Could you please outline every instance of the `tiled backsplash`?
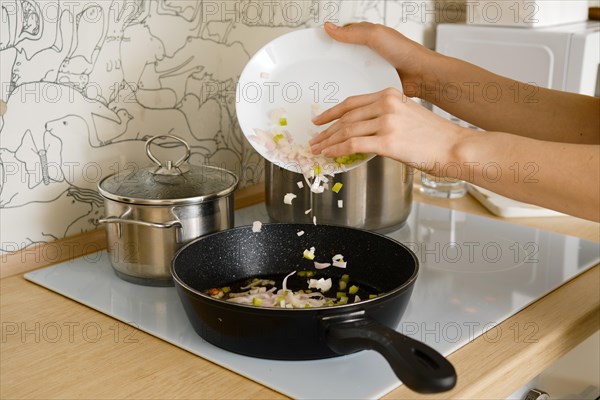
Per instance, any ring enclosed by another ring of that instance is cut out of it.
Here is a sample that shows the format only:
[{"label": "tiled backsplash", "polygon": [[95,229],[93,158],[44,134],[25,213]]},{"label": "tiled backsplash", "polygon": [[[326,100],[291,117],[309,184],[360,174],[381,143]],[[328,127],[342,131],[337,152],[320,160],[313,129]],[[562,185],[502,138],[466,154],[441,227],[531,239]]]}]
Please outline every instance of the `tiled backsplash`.
[{"label": "tiled backsplash", "polygon": [[235,111],[235,86],[240,73],[251,56],[268,41],[291,30],[320,25],[326,20],[342,23],[360,20],[382,22],[431,47],[436,18],[432,18],[433,2],[338,0],[289,0],[261,1],[201,0],[81,0],[69,1],[47,0],[3,0],[1,4],[0,63],[0,98],[5,112],[0,122],[0,252],[13,252],[38,242],[47,242],[94,229],[103,211],[103,202],[96,189],[101,178],[109,174],[149,163],[144,151],[145,138],[156,135],[174,134],[187,140],[192,149],[191,163],[216,165],[234,171],[240,178],[241,187],[262,181],[262,160],[245,140],[237,123]]}]

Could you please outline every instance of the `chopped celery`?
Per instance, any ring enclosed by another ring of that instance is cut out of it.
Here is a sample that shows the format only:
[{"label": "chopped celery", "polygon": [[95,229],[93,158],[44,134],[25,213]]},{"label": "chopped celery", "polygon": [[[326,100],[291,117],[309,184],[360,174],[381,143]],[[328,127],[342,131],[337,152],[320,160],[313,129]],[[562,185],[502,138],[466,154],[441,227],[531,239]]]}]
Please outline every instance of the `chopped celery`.
[{"label": "chopped celery", "polygon": [[287,119],[285,117],[281,117],[279,120],[280,127],[281,126],[287,126]]},{"label": "chopped celery", "polygon": [[369,294],[369,299],[377,298],[378,296],[374,294]]},{"label": "chopped celery", "polygon": [[313,169],[314,170],[314,174],[315,176],[319,176],[321,173],[321,169],[319,165],[315,165]]},{"label": "chopped celery", "polygon": [[338,193],[342,189],[343,185],[342,183],[338,182],[337,182],[333,185],[332,190],[333,192]]},{"label": "chopped celery", "polygon": [[339,283],[339,289],[342,290],[346,290],[347,286],[347,282],[342,280],[340,280]]},{"label": "chopped celery", "polygon": [[224,286],[226,287],[222,287],[221,289],[224,294],[225,292],[225,294],[230,292],[231,290],[232,289],[228,286]]},{"label": "chopped celery", "polygon": [[256,297],[254,298],[253,299],[253,305],[258,306],[262,306],[263,302],[262,299]]},{"label": "chopped celery", "polygon": [[314,276],[315,274],[315,272],[313,271],[306,271],[306,277],[310,277],[309,278]]},{"label": "chopped celery", "polygon": [[307,275],[307,271],[301,270],[303,271],[298,271],[297,274],[298,277],[306,277]]},{"label": "chopped celery", "polygon": [[303,253],[303,257],[309,260],[314,260],[315,256],[314,253],[309,250],[307,250],[305,249]]},{"label": "chopped celery", "polygon": [[337,292],[336,295],[337,298],[339,299],[346,296],[346,293],[344,292]]},{"label": "chopped celery", "polygon": [[299,294],[304,294],[305,293],[304,290],[301,289],[296,292]]},{"label": "chopped celery", "polygon": [[349,303],[348,302],[348,297],[344,296],[341,296],[337,304],[341,305]]},{"label": "chopped celery", "polygon": [[366,155],[362,153],[357,153],[349,155],[335,158],[335,160],[338,164],[349,165],[350,165],[357,161],[362,160],[366,158]]},{"label": "chopped celery", "polygon": [[273,136],[273,141],[277,144],[278,144],[280,140],[284,138],[284,135],[280,133]]},{"label": "chopped celery", "polygon": [[349,275],[347,274],[343,274],[340,279],[343,281],[348,282],[349,280]]},{"label": "chopped celery", "polygon": [[357,286],[353,285],[348,289],[348,293],[351,294],[356,294],[358,292],[359,288]]}]

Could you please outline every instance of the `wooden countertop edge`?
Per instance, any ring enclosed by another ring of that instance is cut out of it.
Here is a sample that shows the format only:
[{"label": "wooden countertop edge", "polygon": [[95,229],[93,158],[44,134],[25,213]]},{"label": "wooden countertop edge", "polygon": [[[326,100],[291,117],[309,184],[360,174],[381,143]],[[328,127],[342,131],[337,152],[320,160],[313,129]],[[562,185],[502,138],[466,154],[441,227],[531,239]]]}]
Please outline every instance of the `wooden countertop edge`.
[{"label": "wooden countertop edge", "polygon": [[[0,270],[0,279],[24,273],[29,271],[83,256],[105,249],[107,247],[104,227],[86,232],[55,241],[46,243],[35,244],[17,252],[0,255],[2,266]],[[239,189],[234,192],[234,208],[238,209],[264,202],[264,184],[258,184]]]},{"label": "wooden countertop edge", "polygon": [[600,328],[600,294],[598,290],[600,279],[600,264],[563,285],[558,289],[550,293],[453,353],[448,358],[456,368],[458,377],[457,386],[451,391],[437,395],[419,395],[402,386],[386,395],[384,399],[501,399],[509,396],[595,332]]}]

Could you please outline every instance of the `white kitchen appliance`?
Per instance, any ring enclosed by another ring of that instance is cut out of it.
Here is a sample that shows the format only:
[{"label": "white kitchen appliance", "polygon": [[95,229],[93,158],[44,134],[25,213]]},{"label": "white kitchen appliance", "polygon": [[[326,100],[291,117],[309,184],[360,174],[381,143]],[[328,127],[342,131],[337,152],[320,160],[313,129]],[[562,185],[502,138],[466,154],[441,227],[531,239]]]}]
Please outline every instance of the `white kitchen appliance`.
[{"label": "white kitchen appliance", "polygon": [[[544,28],[528,28],[493,26],[480,26],[465,24],[440,24],[437,28],[436,50],[443,54],[464,60],[503,76],[536,86],[600,97],[600,21],[590,21]],[[471,185],[468,191],[493,213],[503,217],[530,217],[560,215],[559,213],[509,199]],[[478,128],[434,106],[434,112],[465,127]]]},{"label": "white kitchen appliance", "polygon": [[599,96],[600,52],[600,21],[590,21],[545,28],[525,29],[521,28],[490,26],[479,26],[463,24],[440,24],[437,28],[436,51],[446,55],[462,59],[498,74],[523,82],[529,83],[542,87],[595,96]]},{"label": "white kitchen appliance", "polygon": [[476,1],[468,1],[466,5],[467,11],[467,23],[471,24],[482,25],[528,27],[536,27],[549,26],[579,22],[587,20],[589,4],[587,0],[514,0],[508,1],[486,0],[478,0]]}]

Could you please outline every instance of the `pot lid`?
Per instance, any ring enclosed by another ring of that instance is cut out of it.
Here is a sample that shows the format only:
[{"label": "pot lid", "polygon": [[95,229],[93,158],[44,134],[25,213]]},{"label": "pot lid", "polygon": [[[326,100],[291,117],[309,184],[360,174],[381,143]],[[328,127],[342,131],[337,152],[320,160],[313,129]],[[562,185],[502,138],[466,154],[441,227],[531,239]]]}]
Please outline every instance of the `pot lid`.
[{"label": "pot lid", "polygon": [[[185,163],[191,153],[189,145],[183,140],[175,136],[165,135],[150,138],[146,143],[146,152],[148,156],[155,164],[132,171],[128,170],[108,176],[101,181],[98,186],[99,192],[106,198],[121,202],[150,205],[175,205],[199,203],[213,200],[231,193],[237,187],[238,179],[235,174],[224,169],[210,166],[196,166]],[[159,138],[170,138],[182,143],[186,149],[185,155],[175,162],[170,160],[162,162],[156,158],[149,148],[152,142]]]}]

